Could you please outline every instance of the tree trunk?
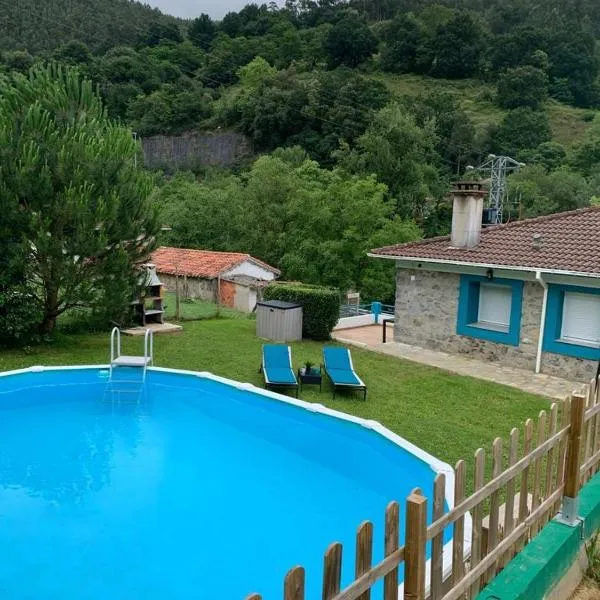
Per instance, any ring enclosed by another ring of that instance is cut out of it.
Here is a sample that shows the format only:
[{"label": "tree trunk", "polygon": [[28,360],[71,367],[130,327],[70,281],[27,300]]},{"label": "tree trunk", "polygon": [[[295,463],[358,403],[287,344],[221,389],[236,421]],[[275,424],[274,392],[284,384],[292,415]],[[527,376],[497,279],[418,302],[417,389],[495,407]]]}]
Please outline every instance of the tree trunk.
[{"label": "tree trunk", "polygon": [[54,330],[56,325],[57,317],[52,314],[44,314],[43,320],[40,325],[40,333],[46,335],[52,334]]},{"label": "tree trunk", "polygon": [[46,295],[43,310],[43,318],[40,327],[40,333],[44,335],[48,335],[52,334],[55,328],[58,314],[58,290],[53,287],[46,287]]}]

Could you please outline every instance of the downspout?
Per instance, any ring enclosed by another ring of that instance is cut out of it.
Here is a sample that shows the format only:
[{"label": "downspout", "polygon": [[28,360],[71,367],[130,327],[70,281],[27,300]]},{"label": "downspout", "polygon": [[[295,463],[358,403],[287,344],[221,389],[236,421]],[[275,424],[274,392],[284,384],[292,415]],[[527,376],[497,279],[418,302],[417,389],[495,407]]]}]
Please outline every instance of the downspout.
[{"label": "downspout", "polygon": [[535,277],[538,282],[542,286],[544,290],[542,308],[540,323],[536,361],[535,373],[539,375],[541,368],[542,352],[543,344],[543,340],[545,327],[547,307],[548,287],[547,283],[543,280],[541,271],[536,271]]}]

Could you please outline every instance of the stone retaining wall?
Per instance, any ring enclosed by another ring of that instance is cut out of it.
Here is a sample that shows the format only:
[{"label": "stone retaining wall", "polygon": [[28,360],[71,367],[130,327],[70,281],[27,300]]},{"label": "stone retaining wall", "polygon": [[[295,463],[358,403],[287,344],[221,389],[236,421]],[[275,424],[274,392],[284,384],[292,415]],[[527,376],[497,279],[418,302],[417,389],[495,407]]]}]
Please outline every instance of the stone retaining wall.
[{"label": "stone retaining wall", "polygon": [[187,133],[177,136],[168,136],[158,135],[141,139],[142,145],[144,166],[149,169],[164,169],[170,171],[181,169],[195,170],[206,165],[230,168],[235,166],[250,156],[252,152],[249,140],[242,134],[235,132],[222,132],[218,133]]}]

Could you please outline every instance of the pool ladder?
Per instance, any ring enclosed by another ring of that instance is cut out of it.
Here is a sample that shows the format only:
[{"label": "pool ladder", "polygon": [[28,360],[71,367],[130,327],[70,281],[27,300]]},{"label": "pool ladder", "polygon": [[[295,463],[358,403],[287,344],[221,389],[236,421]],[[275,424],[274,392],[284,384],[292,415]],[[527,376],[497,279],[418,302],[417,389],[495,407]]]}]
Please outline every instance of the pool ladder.
[{"label": "pool ladder", "polygon": [[[146,378],[147,368],[153,364],[153,332],[149,329],[146,330],[144,338],[144,352],[143,356],[134,356],[121,354],[121,336],[119,328],[115,327],[111,333],[111,352],[110,369],[108,381],[107,391],[122,393],[137,393],[141,394]],[[141,379],[122,379],[116,376],[119,368],[137,369],[141,369]]]}]

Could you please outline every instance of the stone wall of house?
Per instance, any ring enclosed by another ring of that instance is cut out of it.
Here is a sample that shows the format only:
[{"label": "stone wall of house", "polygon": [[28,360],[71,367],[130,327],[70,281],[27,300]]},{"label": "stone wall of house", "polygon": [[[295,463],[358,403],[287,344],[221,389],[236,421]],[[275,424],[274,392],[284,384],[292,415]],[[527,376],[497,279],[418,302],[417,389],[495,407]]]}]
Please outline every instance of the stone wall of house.
[{"label": "stone wall of house", "polygon": [[[214,302],[216,301],[217,283],[217,279],[205,279],[180,276],[179,278],[180,294],[182,298],[199,299]],[[175,294],[176,288],[176,276],[162,273],[158,273],[159,279],[164,285],[166,290]]]},{"label": "stone wall of house", "polygon": [[[520,339],[519,347],[456,335],[460,274],[417,270],[397,269],[397,279],[394,336],[395,341],[426,348],[464,355],[483,360],[487,360],[531,371],[535,370],[536,357],[543,296],[543,289],[538,283],[525,282],[523,294]],[[542,372],[577,381],[585,381],[595,374],[596,363],[562,355],[544,353],[542,359]]]}]

